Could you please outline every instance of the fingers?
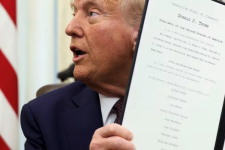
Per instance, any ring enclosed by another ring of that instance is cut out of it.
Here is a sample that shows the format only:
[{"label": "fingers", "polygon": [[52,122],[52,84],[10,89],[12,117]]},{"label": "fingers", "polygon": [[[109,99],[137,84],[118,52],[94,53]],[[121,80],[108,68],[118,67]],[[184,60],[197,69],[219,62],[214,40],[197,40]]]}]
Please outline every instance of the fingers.
[{"label": "fingers", "polygon": [[128,130],[120,125],[116,124],[110,124],[96,130],[93,136],[92,140],[90,144],[90,150],[135,150],[135,146],[134,145],[131,141],[133,138],[133,134]]},{"label": "fingers", "polygon": [[90,145],[90,150],[113,150],[111,149],[120,150],[135,150],[135,148],[134,144],[130,141],[128,141],[120,137],[116,136],[112,136],[112,137],[105,138],[101,140],[93,140]]},{"label": "fingers", "polygon": [[125,139],[129,141],[131,141],[133,139],[133,135],[129,130],[125,128],[120,125],[116,124],[108,124],[110,125],[106,125],[106,126],[101,128],[97,130],[96,129],[96,133],[102,137],[103,138],[105,138],[113,136],[117,136]]},{"label": "fingers", "polygon": [[123,150],[135,150],[135,148],[134,144],[130,141],[128,141],[122,138],[117,136],[115,136],[107,138],[104,142],[104,145],[106,145],[106,149],[110,149]]}]

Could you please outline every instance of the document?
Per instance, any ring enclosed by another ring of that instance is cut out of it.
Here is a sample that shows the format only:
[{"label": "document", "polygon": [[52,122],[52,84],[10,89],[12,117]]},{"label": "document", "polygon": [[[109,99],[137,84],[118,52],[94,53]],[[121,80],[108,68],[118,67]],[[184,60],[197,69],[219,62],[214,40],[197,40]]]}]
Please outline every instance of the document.
[{"label": "document", "polygon": [[133,142],[138,150],[214,150],[218,132],[224,100],[225,92],[225,6],[214,1],[208,0],[148,0],[144,20],[141,27],[139,43],[136,49],[137,53],[127,93],[127,97],[125,109],[123,116],[122,125],[129,129],[134,134],[134,138]]}]

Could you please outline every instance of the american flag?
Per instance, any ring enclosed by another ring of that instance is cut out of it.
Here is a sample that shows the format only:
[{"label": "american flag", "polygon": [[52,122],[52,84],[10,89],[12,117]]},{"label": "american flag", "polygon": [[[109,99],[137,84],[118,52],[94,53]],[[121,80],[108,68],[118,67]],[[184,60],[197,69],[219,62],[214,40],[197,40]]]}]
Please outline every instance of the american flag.
[{"label": "american flag", "polygon": [[17,73],[18,69],[17,64],[17,33],[16,10],[16,0],[0,0],[0,150],[18,150],[18,125],[19,121],[18,116],[18,82]]}]

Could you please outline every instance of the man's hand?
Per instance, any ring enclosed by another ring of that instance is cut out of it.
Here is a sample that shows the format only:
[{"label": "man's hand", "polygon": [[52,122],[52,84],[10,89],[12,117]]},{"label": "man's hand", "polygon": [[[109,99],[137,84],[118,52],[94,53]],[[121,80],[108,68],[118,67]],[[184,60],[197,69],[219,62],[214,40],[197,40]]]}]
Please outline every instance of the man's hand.
[{"label": "man's hand", "polygon": [[110,124],[96,130],[93,136],[90,146],[90,150],[114,150],[112,149],[121,150],[135,150],[135,146],[134,145],[131,141],[133,138],[133,134],[128,130],[120,125],[116,124]]}]

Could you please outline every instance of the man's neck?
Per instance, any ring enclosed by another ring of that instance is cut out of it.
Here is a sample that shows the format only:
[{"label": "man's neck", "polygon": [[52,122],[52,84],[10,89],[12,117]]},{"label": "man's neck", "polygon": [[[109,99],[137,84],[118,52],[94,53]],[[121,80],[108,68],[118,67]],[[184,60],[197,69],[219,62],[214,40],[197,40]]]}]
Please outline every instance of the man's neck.
[{"label": "man's neck", "polygon": [[96,92],[97,92],[103,95],[111,97],[116,97],[123,98],[125,96],[126,86],[118,86],[110,84],[101,83],[95,84],[86,83],[84,82],[87,86]]}]

